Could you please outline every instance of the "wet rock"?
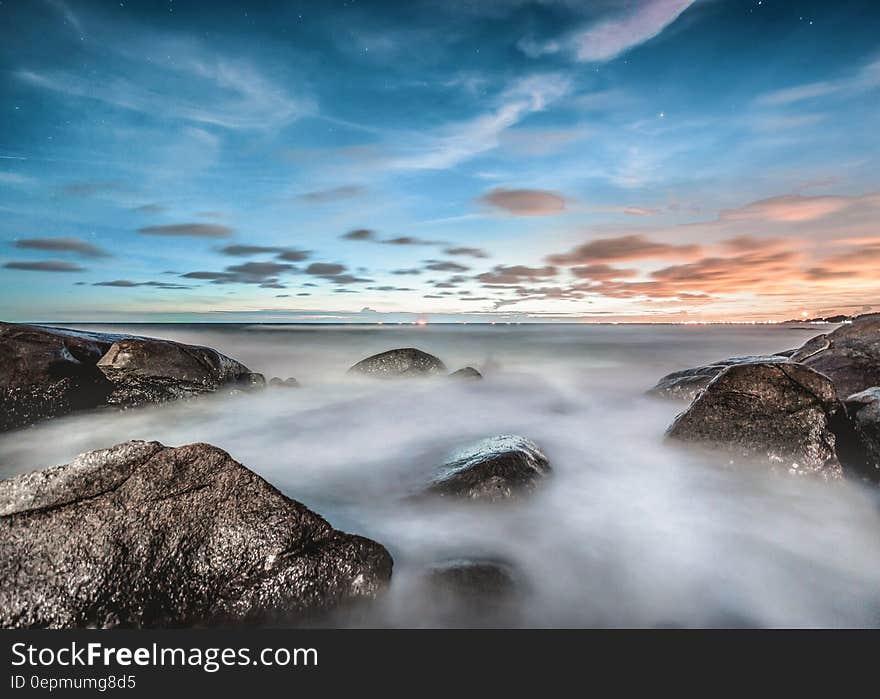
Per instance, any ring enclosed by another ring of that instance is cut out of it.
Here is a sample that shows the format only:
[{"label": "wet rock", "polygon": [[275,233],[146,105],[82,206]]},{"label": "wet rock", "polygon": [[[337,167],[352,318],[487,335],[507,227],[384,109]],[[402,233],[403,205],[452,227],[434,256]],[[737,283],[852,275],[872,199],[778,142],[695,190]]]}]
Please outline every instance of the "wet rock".
[{"label": "wet rock", "polygon": [[469,380],[478,380],[483,378],[481,373],[473,367],[468,366],[449,374],[450,378]]},{"label": "wet rock", "polygon": [[273,377],[269,382],[269,387],[284,388],[299,388],[300,384],[296,379],[292,377],[288,377],[287,379],[282,379],[278,377]]},{"label": "wet rock", "polygon": [[692,400],[719,374],[729,366],[746,363],[775,363],[788,361],[788,357],[794,350],[773,355],[759,356],[735,357],[710,364],[688,369],[673,372],[661,378],[656,385],[646,393],[652,396],[675,400]]},{"label": "wet rock", "polygon": [[510,499],[532,491],[552,470],[547,458],[533,442],[518,436],[499,436],[483,440],[459,452],[450,462],[446,463],[425,491],[425,495],[460,498],[471,500],[494,501]]},{"label": "wet rock", "polygon": [[792,363],[754,363],[732,365],[717,376],[683,413],[677,416],[667,433],[670,438],[684,442],[697,443],[722,450],[727,458],[763,462],[773,467],[796,473],[816,473],[827,478],[839,478],[843,472],[836,450],[836,431],[845,429],[848,423],[845,410],[838,398],[833,384],[827,377],[805,366]]},{"label": "wet rock", "polygon": [[113,342],[94,334],[60,330],[46,327],[0,323],[0,431],[26,425],[43,418],[63,415],[76,410],[94,407],[104,402],[112,389],[112,385],[94,365]]},{"label": "wet rock", "polygon": [[517,585],[511,566],[503,562],[487,559],[454,559],[431,566],[426,572],[425,579],[429,587],[441,594],[446,594],[465,599],[499,599],[516,593]]},{"label": "wet rock", "polygon": [[856,317],[852,323],[843,325],[831,333],[817,336],[806,343],[793,354],[792,361],[800,362],[830,377],[837,389],[839,395],[843,397],[851,395],[875,386],[880,386],[880,313]]},{"label": "wet rock", "polygon": [[866,480],[875,483],[880,483],[880,387],[874,387],[850,396],[844,402],[848,413],[852,418],[860,437],[864,450],[864,468],[862,474]]},{"label": "wet rock", "polygon": [[374,355],[358,362],[349,369],[349,373],[355,373],[380,378],[409,377],[424,376],[447,372],[447,368],[441,360],[434,356],[415,348],[399,348]]},{"label": "wet rock", "polygon": [[0,595],[0,627],[158,627],[294,621],[341,604],[377,596],[391,577],[392,560],[383,546],[367,539],[335,530],[323,518],[285,496],[222,450],[202,443],[172,449],[158,443],[133,441],[79,456],[71,464],[0,481]]},{"label": "wet rock", "polygon": [[126,406],[163,402],[213,392],[224,386],[243,388],[265,385],[263,377],[250,371],[246,366],[210,348],[154,339],[130,338],[116,341],[97,363],[98,367],[115,386],[108,400],[109,404]]}]

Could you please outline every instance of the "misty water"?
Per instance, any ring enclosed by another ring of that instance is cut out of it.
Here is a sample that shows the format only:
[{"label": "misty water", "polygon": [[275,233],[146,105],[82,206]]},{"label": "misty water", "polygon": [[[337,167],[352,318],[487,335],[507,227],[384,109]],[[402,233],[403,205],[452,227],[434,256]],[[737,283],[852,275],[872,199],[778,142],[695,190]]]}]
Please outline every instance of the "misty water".
[{"label": "misty water", "polygon": [[[304,387],[207,398],[155,408],[87,413],[48,422],[0,436],[0,476],[63,463],[78,453],[132,439],[158,440],[170,446],[199,441],[219,446],[287,494],[322,514],[337,528],[371,537],[388,547],[396,563],[390,591],[376,604],[339,614],[328,623],[343,626],[875,626],[880,624],[880,510],[876,493],[851,483],[830,483],[739,468],[664,442],[664,431],[682,404],[647,398],[643,392],[668,371],[736,355],[773,352],[795,347],[823,329],[778,326],[505,325],[467,326],[116,325],[87,328],[135,333],[212,346],[268,376],[296,377]],[[519,434],[536,441],[553,463],[553,475],[526,500],[499,506],[410,500],[452,452],[482,437]],[[455,558],[501,559],[515,571],[520,591],[512,600],[481,610],[459,608],[420,583],[425,566]],[[451,371],[470,364],[485,372],[485,381],[463,382],[444,378],[398,381],[357,380],[344,375],[348,366],[375,352],[412,345],[441,357]]]}]

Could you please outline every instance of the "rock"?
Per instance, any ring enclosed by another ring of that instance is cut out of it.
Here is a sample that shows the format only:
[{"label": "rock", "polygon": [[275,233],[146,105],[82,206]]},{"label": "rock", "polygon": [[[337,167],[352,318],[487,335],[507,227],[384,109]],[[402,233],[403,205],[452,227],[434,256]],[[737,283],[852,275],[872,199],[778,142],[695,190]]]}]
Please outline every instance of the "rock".
[{"label": "rock", "polygon": [[95,407],[103,403],[112,389],[112,385],[94,365],[113,342],[92,334],[35,326],[0,323],[0,431],[26,425],[43,418],[63,415],[75,410]]},{"label": "rock", "polygon": [[880,387],[874,387],[850,396],[844,402],[848,413],[853,419],[864,449],[864,469],[862,474],[865,479],[871,482],[880,483]]},{"label": "rock", "polygon": [[392,559],[383,546],[368,539],[334,530],[323,518],[290,499],[216,447],[199,443],[173,449],[158,443],[133,441],[80,456],[66,465],[0,482],[0,627],[159,627],[294,621],[344,603],[376,596],[390,580]]},{"label": "rock", "polygon": [[450,378],[469,380],[478,380],[483,378],[481,373],[473,367],[468,366],[449,374]]},{"label": "rock", "polygon": [[511,567],[498,561],[481,559],[454,559],[431,566],[426,573],[425,579],[429,587],[441,594],[448,594],[459,598],[495,600],[509,596],[516,592],[517,586]]},{"label": "rock", "polygon": [[37,420],[104,405],[130,406],[146,403],[157,403],[217,390],[224,385],[238,390],[266,385],[262,375],[254,373],[240,363],[210,348],[120,334],[97,333],[50,327],[0,323],[0,431],[31,424]]},{"label": "rock", "polygon": [[542,479],[550,473],[551,467],[547,458],[533,442],[518,436],[499,436],[483,440],[458,453],[453,460],[444,465],[440,472],[426,489],[424,495],[461,498],[471,500],[499,501],[513,498],[534,490]]},{"label": "rock", "polygon": [[661,378],[656,385],[646,393],[652,396],[676,400],[692,400],[719,374],[729,366],[746,363],[775,363],[788,361],[788,357],[794,350],[773,355],[759,356],[735,357],[710,364],[688,369],[673,372]]},{"label": "rock", "polygon": [[792,357],[792,361],[800,362],[830,377],[841,397],[849,396],[875,386],[880,386],[880,313],[856,317],[852,323],[843,325],[831,333],[815,337],[805,343]]},{"label": "rock", "polygon": [[287,388],[299,388],[300,386],[299,382],[294,377],[289,377],[283,380],[278,377],[273,377],[269,382],[270,387]]},{"label": "rock", "polygon": [[447,368],[441,360],[430,354],[414,348],[401,348],[387,351],[367,358],[355,364],[349,369],[349,373],[355,373],[380,378],[407,377],[423,376],[447,372]]},{"label": "rock", "polygon": [[158,403],[215,391],[224,386],[243,388],[265,385],[263,377],[250,371],[246,366],[210,348],[160,340],[140,338],[129,338],[116,341],[96,364],[115,387],[107,402],[114,405],[132,406],[147,403]]},{"label": "rock", "polygon": [[732,459],[741,458],[761,462],[796,473],[816,473],[828,478],[839,478],[843,473],[837,454],[835,430],[845,430],[847,422],[845,409],[838,399],[834,386],[828,378],[803,365],[791,363],[733,364],[717,376],[683,413],[677,416],[667,433],[670,438],[684,442],[698,443],[721,449]]}]

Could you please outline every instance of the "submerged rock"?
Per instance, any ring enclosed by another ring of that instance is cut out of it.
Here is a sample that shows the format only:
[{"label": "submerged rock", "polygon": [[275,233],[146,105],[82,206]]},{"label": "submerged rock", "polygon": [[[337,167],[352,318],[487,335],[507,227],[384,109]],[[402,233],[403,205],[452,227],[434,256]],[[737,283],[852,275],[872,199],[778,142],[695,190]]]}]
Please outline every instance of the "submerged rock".
[{"label": "submerged rock", "polygon": [[518,588],[511,566],[498,561],[485,559],[454,559],[433,565],[426,571],[425,580],[429,587],[441,594],[446,594],[465,599],[478,600],[496,600],[514,594]]},{"label": "submerged rock", "polygon": [[292,377],[288,377],[287,379],[282,379],[278,377],[273,377],[269,382],[269,386],[279,388],[299,388],[300,384],[296,379]]},{"label": "submerged rock", "polygon": [[469,380],[478,380],[483,378],[482,374],[475,368],[468,366],[449,374],[450,378]]},{"label": "submerged rock", "polygon": [[380,378],[406,377],[423,376],[448,372],[447,368],[441,360],[430,354],[415,348],[399,348],[371,356],[355,364],[349,369],[349,373],[355,373]]},{"label": "submerged rock", "polygon": [[673,372],[661,378],[655,386],[648,391],[648,395],[675,400],[692,400],[717,376],[729,366],[747,363],[776,363],[788,361],[789,356],[794,350],[773,355],[736,357],[697,367]]},{"label": "submerged rock", "polygon": [[67,414],[75,410],[91,408],[104,403],[113,386],[96,367],[97,361],[112,344],[112,340],[93,334],[59,330],[46,327],[0,323],[0,431],[26,425],[43,418]]},{"label": "submerged rock", "polygon": [[446,463],[425,491],[425,495],[444,496],[474,500],[496,501],[510,499],[534,490],[540,481],[550,473],[551,467],[547,458],[533,442],[518,436],[499,436],[483,440],[458,453],[452,461]]},{"label": "submerged rock", "polygon": [[0,481],[0,569],[0,627],[156,627],[291,621],[353,600],[375,597],[391,576],[392,560],[385,548],[373,541],[333,529],[323,518],[287,497],[218,448],[200,443],[172,449],[156,442],[131,442],[80,456],[67,465]]},{"label": "submerged rock", "polygon": [[850,396],[844,401],[847,411],[852,418],[860,437],[864,450],[864,467],[862,475],[866,480],[876,483],[880,483],[880,387],[874,387]]},{"label": "submerged rock", "polygon": [[830,377],[837,389],[839,395],[843,397],[880,385],[880,313],[856,317],[851,324],[843,325],[831,333],[817,336],[804,344],[792,357],[792,361],[800,362]]},{"label": "submerged rock", "polygon": [[672,439],[720,448],[730,457],[762,462],[796,473],[817,473],[828,478],[839,478],[843,473],[837,454],[835,430],[847,423],[846,411],[838,398],[833,384],[827,377],[803,365],[791,363],[755,363],[732,365],[719,374],[682,414],[677,416],[667,433]]}]

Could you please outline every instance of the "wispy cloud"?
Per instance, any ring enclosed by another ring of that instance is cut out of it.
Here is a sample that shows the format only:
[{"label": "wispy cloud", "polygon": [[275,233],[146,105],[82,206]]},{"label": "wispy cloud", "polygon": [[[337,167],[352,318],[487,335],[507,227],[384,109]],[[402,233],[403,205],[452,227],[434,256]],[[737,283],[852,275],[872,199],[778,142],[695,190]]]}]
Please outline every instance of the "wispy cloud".
[{"label": "wispy cloud", "polygon": [[[139,49],[159,58],[148,62],[130,46],[108,46],[120,60],[107,62],[104,69],[89,71],[20,69],[16,74],[19,79],[35,87],[74,97],[95,100],[160,119],[176,119],[238,130],[262,130],[278,128],[300,117],[314,112],[315,106],[310,97],[291,95],[283,85],[274,82],[249,61],[216,53],[191,40],[152,35],[150,40],[133,40]],[[133,61],[136,66],[138,78],[130,77],[133,71],[123,69]],[[174,56],[174,60],[164,60],[165,54]]]},{"label": "wispy cloud", "polygon": [[823,98],[833,94],[859,92],[880,87],[880,58],[865,65],[853,75],[846,76],[836,80],[820,81],[800,84],[766,93],[758,97],[755,101],[759,106],[785,106],[805,101]]},{"label": "wispy cloud", "polygon": [[527,55],[535,58],[547,54],[563,52],[570,53],[579,62],[606,62],[657,36],[693,4],[695,0],[640,0],[627,12],[595,21],[560,39],[545,41],[537,41],[533,38],[525,38],[517,45]]},{"label": "wispy cloud", "polygon": [[516,81],[497,98],[495,108],[471,119],[448,124],[428,134],[403,136],[404,143],[396,144],[398,153],[390,158],[387,166],[399,169],[443,169],[452,167],[498,147],[502,134],[531,114],[542,111],[569,92],[572,84],[570,77],[557,73],[526,76]]},{"label": "wispy cloud", "polygon": [[298,195],[298,199],[305,202],[318,204],[327,203],[354,198],[363,195],[366,191],[365,187],[358,185],[344,185],[331,188],[311,191]]}]

